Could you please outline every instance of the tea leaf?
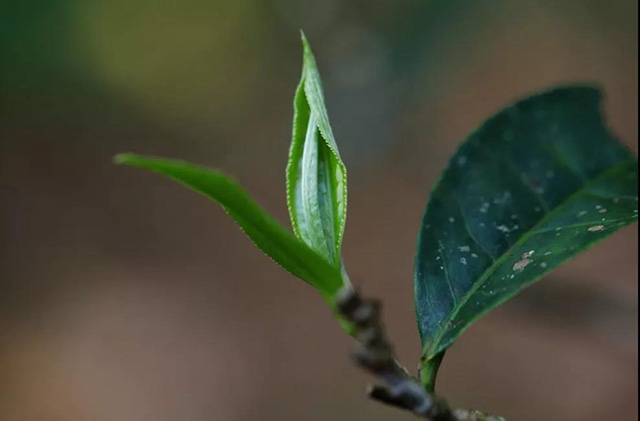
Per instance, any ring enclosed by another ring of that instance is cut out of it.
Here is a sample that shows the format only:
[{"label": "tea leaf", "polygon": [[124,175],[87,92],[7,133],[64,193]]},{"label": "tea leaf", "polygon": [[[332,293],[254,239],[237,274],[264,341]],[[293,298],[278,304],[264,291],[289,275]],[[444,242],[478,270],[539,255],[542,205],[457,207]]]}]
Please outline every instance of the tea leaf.
[{"label": "tea leaf", "polygon": [[287,178],[287,201],[294,233],[307,244],[336,267],[341,267],[341,243],[346,219],[347,199],[347,191],[346,168],[340,158],[336,142],[333,135],[324,101],[322,86],[314,57],[306,38],[302,34],[303,48],[303,67],[301,79],[296,91],[294,102],[294,116],[292,140],[286,174]]},{"label": "tea leaf", "polygon": [[432,388],[435,376],[434,371],[443,353],[471,323],[540,278],[555,267],[637,219],[637,160],[607,132],[599,109],[601,96],[596,89],[588,87],[564,87],[533,96],[507,108],[486,122],[466,140],[455,154],[431,194],[421,227],[415,265],[415,298],[417,318],[423,346],[423,383]]},{"label": "tea leaf", "polygon": [[217,171],[175,160],[140,156],[132,154],[122,154],[115,157],[115,162],[154,171],[171,178],[219,203],[236,222],[250,239],[267,255],[289,272],[312,285],[331,303],[337,292],[343,284],[340,270],[333,266],[293,235],[287,231],[261,209],[237,183]]}]

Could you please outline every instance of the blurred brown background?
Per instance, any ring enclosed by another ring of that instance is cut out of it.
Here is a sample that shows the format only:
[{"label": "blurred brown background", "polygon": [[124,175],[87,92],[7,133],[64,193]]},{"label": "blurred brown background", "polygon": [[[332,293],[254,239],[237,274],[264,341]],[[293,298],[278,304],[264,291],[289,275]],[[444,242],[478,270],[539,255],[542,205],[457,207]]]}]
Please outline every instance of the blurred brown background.
[{"label": "blurred brown background", "polygon": [[[148,0],[68,0],[36,2],[4,0],[0,10],[0,421],[272,420],[411,420],[410,416],[365,400],[363,389],[369,380],[350,364],[346,355],[354,344],[339,329],[315,292],[262,256],[215,204],[152,174],[111,165],[111,155],[124,151],[170,156],[214,166],[236,176],[283,224],[287,222],[284,192],[284,170],[290,137],[293,93],[300,71],[299,28],[304,28],[316,52],[324,81],[330,115],[349,172],[350,202],[343,254],[352,278],[367,295],[385,298],[385,319],[403,361],[414,368],[420,352],[412,304],[412,262],[419,222],[429,190],[457,144],[487,116],[518,96],[562,82],[593,81],[607,89],[606,112],[612,128],[635,153],[638,148],[638,2],[630,0],[501,1],[353,0],[190,0],[159,2]],[[476,324],[448,353],[440,373],[440,392],[456,404],[497,412],[513,420],[629,420],[638,418],[637,228],[635,224],[572,262]]]}]

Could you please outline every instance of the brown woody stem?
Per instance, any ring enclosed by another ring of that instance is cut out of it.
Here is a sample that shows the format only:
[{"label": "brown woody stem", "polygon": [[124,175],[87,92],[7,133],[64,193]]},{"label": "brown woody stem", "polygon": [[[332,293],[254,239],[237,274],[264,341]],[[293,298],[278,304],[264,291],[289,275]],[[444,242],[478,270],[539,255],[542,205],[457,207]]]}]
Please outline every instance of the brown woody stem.
[{"label": "brown woody stem", "polygon": [[356,364],[379,379],[382,384],[373,385],[368,390],[369,397],[385,404],[409,411],[420,417],[433,421],[506,421],[501,417],[488,416],[476,411],[460,410],[451,410],[445,401],[427,392],[421,385],[396,359],[392,345],[387,336],[380,317],[381,305],[379,301],[362,299],[354,288],[347,287],[340,291],[336,301],[338,313],[354,326],[353,335],[361,345],[353,354]]}]

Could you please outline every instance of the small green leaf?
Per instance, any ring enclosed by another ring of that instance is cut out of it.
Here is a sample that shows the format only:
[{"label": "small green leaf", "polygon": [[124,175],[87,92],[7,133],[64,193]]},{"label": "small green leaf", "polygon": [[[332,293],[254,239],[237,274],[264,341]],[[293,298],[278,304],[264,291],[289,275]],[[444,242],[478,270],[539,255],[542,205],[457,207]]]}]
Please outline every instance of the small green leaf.
[{"label": "small green leaf", "polygon": [[283,228],[260,208],[237,183],[217,171],[179,161],[150,157],[145,157],[132,154],[122,154],[115,157],[115,162],[153,171],[169,177],[219,203],[224,209],[237,223],[251,240],[267,255],[289,272],[312,285],[331,303],[336,294],[343,284],[340,270],[327,262],[309,247]]},{"label": "small green leaf", "polygon": [[314,57],[306,38],[302,34],[303,48],[303,67],[301,79],[296,91],[294,102],[294,111],[293,134],[286,174],[287,178],[287,202],[294,232],[302,240],[336,267],[341,267],[341,243],[346,219],[347,199],[347,190],[346,169],[340,158],[328,117],[324,102],[322,86]]},{"label": "small green leaf", "polygon": [[415,271],[415,298],[417,318],[423,346],[423,381],[428,388],[432,388],[441,355],[471,323],[540,278],[550,270],[637,219],[638,168],[636,159],[608,133],[600,113],[601,95],[597,89],[586,87],[565,87],[536,95],[507,108],[486,122],[464,142],[451,160],[432,193],[423,220],[418,243]]}]

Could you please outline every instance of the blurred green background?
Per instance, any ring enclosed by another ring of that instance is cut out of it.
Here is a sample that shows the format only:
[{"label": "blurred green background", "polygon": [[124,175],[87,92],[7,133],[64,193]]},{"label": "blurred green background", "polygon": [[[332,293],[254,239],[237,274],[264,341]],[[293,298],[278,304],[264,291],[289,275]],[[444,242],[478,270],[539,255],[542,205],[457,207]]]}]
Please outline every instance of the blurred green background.
[{"label": "blurred green background", "polygon": [[[606,116],[616,134],[637,154],[638,122],[638,2],[630,0],[450,1],[404,0],[190,0],[157,2],[149,0],[85,0],[33,1],[3,0],[0,11],[0,419],[9,421],[144,420],[409,420],[414,418],[365,400],[363,389],[368,380],[346,358],[354,343],[341,332],[314,291],[273,264],[250,243],[217,206],[160,177],[110,164],[113,153],[128,151],[181,158],[222,169],[238,178],[280,221],[287,222],[284,192],[284,171],[290,138],[293,94],[300,72],[299,27],[304,29],[314,48],[324,80],[328,108],[349,176],[349,214],[343,250],[352,279],[367,295],[385,298],[385,319],[402,361],[414,368],[420,352],[412,305],[413,250],[427,193],[458,143],[495,110],[530,92],[563,82],[592,81],[606,88]],[[514,421],[636,419],[638,415],[638,291],[637,228],[635,224],[567,265],[475,325],[449,352],[440,373],[440,392],[456,404],[497,412]]]}]

